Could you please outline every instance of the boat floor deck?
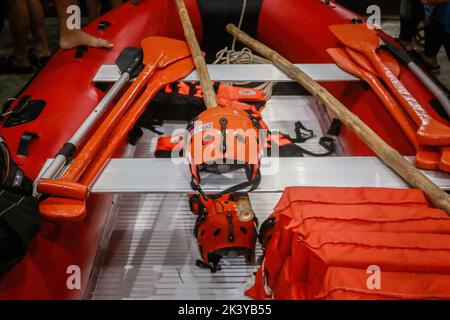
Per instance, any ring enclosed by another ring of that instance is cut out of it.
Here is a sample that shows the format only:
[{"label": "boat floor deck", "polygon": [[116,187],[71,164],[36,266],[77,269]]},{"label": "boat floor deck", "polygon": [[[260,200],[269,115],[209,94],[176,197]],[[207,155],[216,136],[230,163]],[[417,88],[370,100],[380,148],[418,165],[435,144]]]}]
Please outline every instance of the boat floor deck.
[{"label": "boat floor deck", "polygon": [[[257,268],[256,264],[247,265],[243,258],[222,259],[222,270],[213,275],[209,270],[196,267],[195,262],[199,257],[197,244],[192,232],[195,220],[194,215],[190,212],[186,194],[123,194],[116,196],[116,205],[110,219],[114,220],[108,233],[109,243],[99,260],[98,277],[94,277],[95,285],[89,294],[89,298],[98,299],[245,299],[244,290],[252,283],[252,276]],[[288,97],[278,96],[270,101],[264,111],[263,117],[271,129],[277,129],[293,135],[294,122],[299,120],[307,127],[313,129],[317,137],[301,145],[313,151],[319,151],[318,140],[323,134],[324,118],[317,114],[318,106],[312,97],[299,97],[294,100]],[[253,207],[260,222],[269,216],[280,197],[280,193],[250,194]],[[157,139],[157,135],[147,131],[133,151],[135,158],[151,158]],[[170,134],[172,130],[184,125],[173,123],[163,127],[164,134]],[[258,243],[257,256],[262,253]]]}]

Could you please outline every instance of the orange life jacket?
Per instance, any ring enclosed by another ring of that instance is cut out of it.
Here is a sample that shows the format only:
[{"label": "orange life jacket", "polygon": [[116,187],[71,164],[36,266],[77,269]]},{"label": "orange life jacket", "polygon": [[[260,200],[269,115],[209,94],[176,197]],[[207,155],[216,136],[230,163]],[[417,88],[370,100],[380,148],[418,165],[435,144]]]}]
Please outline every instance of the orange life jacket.
[{"label": "orange life jacket", "polygon": [[[245,293],[255,299],[449,299],[450,292],[450,219],[444,211],[431,208],[423,193],[419,190],[372,188],[311,188],[293,187],[285,190],[270,219],[271,222],[264,232],[271,236],[259,235],[265,243],[265,258],[256,276],[255,285]],[[371,267],[379,268],[382,286],[375,289],[367,285]]]}]

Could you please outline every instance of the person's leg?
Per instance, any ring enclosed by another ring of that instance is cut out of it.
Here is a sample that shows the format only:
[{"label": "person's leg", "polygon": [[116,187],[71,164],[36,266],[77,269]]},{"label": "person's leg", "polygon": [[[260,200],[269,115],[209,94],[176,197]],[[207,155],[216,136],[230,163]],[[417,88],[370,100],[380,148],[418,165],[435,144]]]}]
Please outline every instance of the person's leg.
[{"label": "person's leg", "polygon": [[445,32],[443,39],[443,44],[446,51],[447,57],[450,62],[450,34],[449,32]]},{"label": "person's leg", "polygon": [[440,67],[438,63],[437,56],[442,46],[444,41],[445,33],[444,25],[434,18],[432,18],[427,25],[425,29],[425,50],[422,56],[423,61],[428,70],[432,72],[436,72],[440,70]]},{"label": "person's leg", "polygon": [[422,0],[411,0],[411,13],[412,11],[411,18],[413,24],[414,22],[416,28],[420,21],[422,21],[424,18],[424,6],[421,1]]},{"label": "person's leg", "polygon": [[402,0],[400,10],[400,22],[401,20],[399,38],[402,43],[408,51],[413,51],[413,46],[412,41],[415,36],[417,32],[418,25],[421,20],[423,16],[423,6],[420,0]]},{"label": "person's leg", "polygon": [[401,0],[400,7],[400,32],[399,39],[404,42],[408,42],[412,40],[412,35],[410,31],[411,29],[411,22],[410,24],[412,14],[411,1],[409,0]]},{"label": "person's leg", "polygon": [[31,65],[28,59],[27,52],[27,41],[28,33],[30,29],[30,18],[28,5],[27,1],[19,0],[8,0],[8,9],[9,21],[11,32],[13,38],[14,52],[11,62],[16,66],[21,67],[30,67]]},{"label": "person's leg", "polygon": [[46,33],[45,28],[45,15],[44,8],[40,0],[27,0],[30,9],[31,25],[31,31],[33,35],[35,43],[35,53],[37,57],[47,57],[51,55],[51,52],[48,45]]},{"label": "person's leg", "polygon": [[86,4],[88,15],[89,21],[91,21],[95,19],[101,15],[101,1],[97,0],[86,0]]},{"label": "person's leg", "polygon": [[433,18],[426,27],[425,32],[425,47],[424,58],[426,63],[433,64],[437,64],[437,55],[439,51],[443,44],[443,41],[445,34],[444,26],[440,22]]},{"label": "person's leg", "polygon": [[111,8],[115,8],[123,3],[123,0],[109,0],[109,5],[110,3]]}]

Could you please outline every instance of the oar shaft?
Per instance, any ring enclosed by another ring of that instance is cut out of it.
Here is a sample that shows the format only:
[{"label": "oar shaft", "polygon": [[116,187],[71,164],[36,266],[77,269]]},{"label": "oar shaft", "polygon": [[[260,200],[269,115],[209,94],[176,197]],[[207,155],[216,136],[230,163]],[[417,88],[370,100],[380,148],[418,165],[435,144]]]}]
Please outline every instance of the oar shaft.
[{"label": "oar shaft", "polygon": [[198,43],[192,24],[190,20],[189,15],[183,0],[175,0],[184,31],[184,34],[192,54],[193,58],[197,71],[199,75],[200,82],[203,92],[204,100],[207,108],[212,108],[217,106],[216,96],[214,91],[207,67],[206,63],[204,59],[203,54]]},{"label": "oar shaft", "polygon": [[86,185],[90,187],[102,170],[110,158],[112,158],[128,135],[128,134],[145,110],[148,104],[156,94],[160,90],[167,84],[162,83],[157,87],[150,82],[146,89],[123,117],[106,141],[105,140],[104,146],[96,155],[95,159],[91,163],[84,173],[80,181],[81,184]]},{"label": "oar shaft", "polygon": [[418,149],[418,144],[416,140],[416,133],[411,125],[407,119],[408,116],[406,115],[401,107],[390,93],[377,78],[376,75],[368,74],[366,80],[372,88],[385,107],[394,118],[405,134],[408,139],[413,145],[416,150]]},{"label": "oar shaft", "polygon": [[282,70],[290,77],[295,80],[301,85],[319,101],[336,114],[338,118],[362,140],[382,161],[396,172],[406,181],[411,185],[424,191],[433,205],[444,210],[450,215],[450,205],[449,196],[394,149],[383,140],[358,117],[350,111],[324,88],[285,58],[273,50],[239,30],[236,26],[229,24],[226,30],[244,44],[270,61]]},{"label": "oar shaft", "polygon": [[79,153],[73,160],[67,171],[63,174],[62,178],[72,181],[78,181],[97,153],[103,145],[104,141],[115,127],[134,101],[141,93],[145,86],[156,70],[157,62],[153,65],[146,65],[143,70],[114,107],[88,140]]},{"label": "oar shaft", "polygon": [[116,83],[111,88],[98,104],[88,117],[74,134],[71,138],[56,156],[40,177],[41,178],[56,178],[57,175],[65,165],[68,157],[73,155],[64,151],[70,149],[75,151],[82,141],[104,113],[107,108],[115,98],[130,78],[129,73],[123,73]]},{"label": "oar shaft", "polygon": [[391,91],[408,113],[412,119],[416,122],[417,126],[421,127],[422,126],[430,121],[430,116],[412,95],[384,64],[378,56],[375,51],[368,53],[368,58],[377,71],[380,75]]}]

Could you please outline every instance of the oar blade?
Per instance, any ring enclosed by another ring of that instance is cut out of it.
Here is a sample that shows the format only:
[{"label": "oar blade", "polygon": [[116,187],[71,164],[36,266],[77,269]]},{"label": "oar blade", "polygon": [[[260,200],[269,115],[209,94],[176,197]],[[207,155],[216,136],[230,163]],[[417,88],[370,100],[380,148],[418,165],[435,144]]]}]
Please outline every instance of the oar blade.
[{"label": "oar blade", "polygon": [[439,166],[441,157],[441,153],[439,149],[426,146],[419,145],[417,149],[415,160],[415,164],[417,168],[424,170],[439,170]]},{"label": "oar blade", "polygon": [[155,81],[156,82],[167,84],[177,81],[187,76],[195,67],[194,61],[193,61],[192,57],[185,57],[159,70],[150,81],[149,85]]},{"label": "oar blade", "polygon": [[443,149],[442,156],[440,160],[439,168],[443,171],[450,173],[450,147],[449,149],[448,147]]},{"label": "oar blade", "polygon": [[86,203],[84,200],[73,199],[58,197],[51,197],[41,202],[39,206],[39,211],[42,217],[52,221],[67,222],[80,222],[84,220],[87,214]]},{"label": "oar blade", "polygon": [[144,54],[143,63],[146,64],[153,64],[159,60],[158,66],[162,68],[170,64],[179,60],[191,56],[187,43],[184,41],[163,37],[149,37],[142,40],[141,44],[143,49]]},{"label": "oar blade", "polygon": [[345,71],[359,78],[362,78],[362,73],[358,65],[355,64],[351,59],[345,50],[340,48],[331,48],[326,50],[328,51],[327,52],[339,67],[343,69]]},{"label": "oar blade", "polygon": [[376,70],[375,70],[366,57],[357,51],[348,47],[346,47],[346,51],[349,57],[365,70],[374,74],[377,74]]},{"label": "oar blade", "polygon": [[342,43],[351,48],[358,51],[363,52],[369,49],[372,50],[376,50],[380,44],[380,40],[376,33],[373,29],[369,29],[366,25],[362,24],[344,24],[340,25],[333,25],[329,27],[330,30]]}]

